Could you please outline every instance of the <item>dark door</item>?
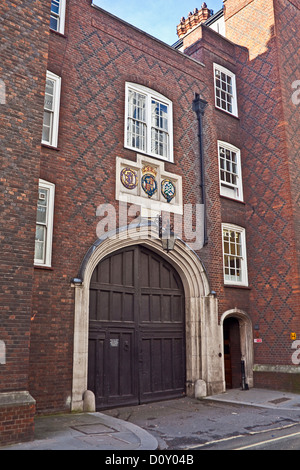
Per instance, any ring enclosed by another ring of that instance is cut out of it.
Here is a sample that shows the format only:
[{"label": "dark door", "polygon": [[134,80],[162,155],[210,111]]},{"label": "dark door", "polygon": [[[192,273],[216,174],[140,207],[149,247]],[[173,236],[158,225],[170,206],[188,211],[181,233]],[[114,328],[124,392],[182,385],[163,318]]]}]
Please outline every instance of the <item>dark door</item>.
[{"label": "dark door", "polygon": [[228,323],[224,322],[224,356],[225,376],[226,388],[231,390],[232,386],[232,375],[230,347],[230,329]]},{"label": "dark door", "polygon": [[225,372],[225,376],[226,388],[237,388],[241,386],[241,355],[240,342],[239,323],[236,318],[229,318],[224,321],[223,325],[224,341],[224,354]]},{"label": "dark door", "polygon": [[89,359],[88,388],[95,392],[97,409],[130,404],[136,404],[168,398],[182,396],[185,390],[185,362],[184,297],[182,283],[177,273],[171,265],[144,247],[136,246],[114,253],[99,263],[93,274],[90,287]]}]

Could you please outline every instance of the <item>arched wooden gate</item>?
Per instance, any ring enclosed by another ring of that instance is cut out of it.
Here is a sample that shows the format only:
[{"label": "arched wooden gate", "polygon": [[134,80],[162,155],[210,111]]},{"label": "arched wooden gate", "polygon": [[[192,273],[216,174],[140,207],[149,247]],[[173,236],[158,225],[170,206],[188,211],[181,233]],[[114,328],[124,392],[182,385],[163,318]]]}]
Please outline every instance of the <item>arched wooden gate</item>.
[{"label": "arched wooden gate", "polygon": [[95,393],[97,410],[116,406],[142,403],[182,396],[185,392],[185,343],[184,292],[180,277],[174,268],[167,262],[156,254],[141,245],[128,247],[112,254],[101,261],[95,269],[90,284],[88,375],[88,388]]}]

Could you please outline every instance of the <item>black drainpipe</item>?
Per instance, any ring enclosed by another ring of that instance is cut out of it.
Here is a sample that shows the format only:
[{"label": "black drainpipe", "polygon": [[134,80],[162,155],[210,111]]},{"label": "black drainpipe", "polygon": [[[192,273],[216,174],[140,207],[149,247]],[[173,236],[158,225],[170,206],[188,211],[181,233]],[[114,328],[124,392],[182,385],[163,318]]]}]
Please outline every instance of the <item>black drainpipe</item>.
[{"label": "black drainpipe", "polygon": [[201,190],[201,195],[202,203],[204,207],[204,245],[208,244],[207,227],[206,201],[205,188],[205,175],[204,164],[203,141],[203,121],[204,112],[205,108],[208,103],[205,100],[201,99],[199,94],[195,92],[195,97],[193,101],[193,111],[197,114],[198,124],[198,137],[199,141],[200,161],[201,183],[200,182]]}]

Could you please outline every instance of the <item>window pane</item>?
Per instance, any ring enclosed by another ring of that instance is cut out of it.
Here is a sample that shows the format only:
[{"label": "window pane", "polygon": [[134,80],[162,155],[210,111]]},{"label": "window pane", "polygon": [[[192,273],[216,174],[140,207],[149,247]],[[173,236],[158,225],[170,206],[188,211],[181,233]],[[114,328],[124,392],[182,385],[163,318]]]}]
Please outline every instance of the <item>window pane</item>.
[{"label": "window pane", "polygon": [[43,122],[44,126],[50,127],[51,125],[51,113],[47,111],[44,111],[44,115]]},{"label": "window pane", "polygon": [[59,6],[60,0],[52,0],[51,3],[51,12],[58,14],[59,14]]},{"label": "window pane", "polygon": [[127,133],[127,144],[131,147],[144,151],[146,151],[146,130],[147,132],[146,123],[146,96],[133,90],[129,90],[128,95],[128,110]]},{"label": "window pane", "polygon": [[144,122],[146,121],[146,96],[132,90],[129,90],[128,99],[128,113],[129,117]]},{"label": "window pane", "polygon": [[53,111],[54,107],[54,91],[55,83],[53,80],[47,79],[46,82],[45,94],[44,107],[46,110]]},{"label": "window pane", "polygon": [[55,31],[58,31],[58,18],[54,17],[51,14],[50,19],[50,28]]},{"label": "window pane", "polygon": [[46,231],[46,227],[37,225],[36,227],[35,248],[35,259],[40,261],[43,262],[45,261],[45,249]]},{"label": "window pane", "polygon": [[151,132],[151,151],[155,154],[163,157],[167,157],[168,153],[168,106],[153,99],[151,101],[152,129]]},{"label": "window pane", "polygon": [[131,120],[133,119],[128,119],[127,136],[127,142],[129,146],[136,148],[140,150],[146,151],[146,125],[137,121]]},{"label": "window pane", "polygon": [[37,222],[42,224],[46,224],[47,220],[48,199],[48,195],[49,191],[46,189],[40,188],[39,191],[39,195],[37,207]]},{"label": "window pane", "polygon": [[157,127],[166,131],[168,130],[168,109],[167,105],[161,103],[152,99],[151,105],[152,119],[152,126]]},{"label": "window pane", "polygon": [[51,127],[52,117],[52,113],[45,111],[44,114],[43,129],[42,136],[42,140],[50,144],[51,140]]},{"label": "window pane", "polygon": [[165,157],[167,157],[168,141],[168,135],[164,132],[160,131],[156,129],[152,129],[152,133],[151,146],[152,146],[151,151],[157,155]]}]

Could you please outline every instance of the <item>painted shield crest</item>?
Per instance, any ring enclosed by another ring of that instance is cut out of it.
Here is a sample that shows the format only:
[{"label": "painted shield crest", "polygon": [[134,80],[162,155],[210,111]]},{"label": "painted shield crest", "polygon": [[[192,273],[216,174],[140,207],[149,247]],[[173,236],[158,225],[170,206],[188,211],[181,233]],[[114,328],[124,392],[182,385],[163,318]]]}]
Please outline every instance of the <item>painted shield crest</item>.
[{"label": "painted shield crest", "polygon": [[155,178],[152,174],[148,173],[146,174],[144,174],[142,178],[141,184],[144,191],[148,196],[149,198],[153,196],[156,193],[157,189],[157,183]]},{"label": "painted shield crest", "polygon": [[164,179],[161,183],[161,190],[162,194],[167,201],[169,204],[174,197],[175,197],[176,193],[176,189],[172,181],[168,179]]},{"label": "painted shield crest", "polygon": [[121,171],[120,178],[122,183],[125,188],[132,190],[136,188],[138,183],[138,181],[137,172],[134,170],[130,168],[126,167]]}]

